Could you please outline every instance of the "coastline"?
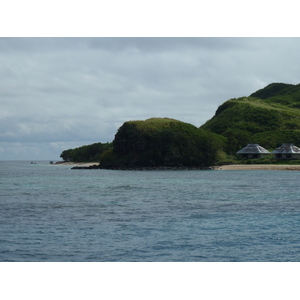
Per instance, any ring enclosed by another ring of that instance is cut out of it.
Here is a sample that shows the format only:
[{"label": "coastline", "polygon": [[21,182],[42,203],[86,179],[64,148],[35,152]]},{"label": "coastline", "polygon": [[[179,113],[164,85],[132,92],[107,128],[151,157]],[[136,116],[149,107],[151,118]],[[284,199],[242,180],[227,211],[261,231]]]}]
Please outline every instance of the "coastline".
[{"label": "coastline", "polygon": [[[286,165],[266,164],[232,164],[234,165],[229,165],[213,166],[206,169],[215,170],[273,170],[294,171],[300,171],[300,164],[298,165]],[[54,165],[60,165],[74,167],[79,169],[82,168],[89,168],[95,166],[99,167],[99,162],[79,162],[77,163],[73,162],[59,162]],[[152,169],[167,169],[169,168],[165,168],[161,167],[163,168],[132,168],[135,169],[145,169],[143,170]],[[172,169],[174,168],[170,168],[168,169]],[[187,168],[183,168],[181,169],[185,169]],[[195,168],[191,168],[189,169],[193,169]],[[196,168],[194,169],[198,169],[200,168]]]},{"label": "coastline", "polygon": [[159,166],[147,167],[139,166],[131,167],[127,166],[115,167],[108,168],[104,167],[101,167],[99,162],[77,162],[79,163],[73,162],[61,162],[63,161],[53,164],[56,165],[69,166],[73,169],[96,169],[117,170],[134,170],[138,171],[145,170],[193,170],[212,170],[215,168],[213,167],[184,167],[164,166]]},{"label": "coastline", "polygon": [[250,165],[244,164],[238,164],[234,165],[227,165],[217,166],[211,167],[215,170],[274,170],[293,171],[300,171],[300,165],[283,165],[263,164],[248,164]]}]

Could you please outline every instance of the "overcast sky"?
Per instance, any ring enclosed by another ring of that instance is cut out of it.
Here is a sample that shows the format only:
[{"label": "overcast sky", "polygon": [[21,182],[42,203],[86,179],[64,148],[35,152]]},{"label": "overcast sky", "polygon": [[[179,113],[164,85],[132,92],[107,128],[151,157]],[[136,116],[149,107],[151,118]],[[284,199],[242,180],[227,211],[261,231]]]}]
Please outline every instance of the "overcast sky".
[{"label": "overcast sky", "polygon": [[58,160],[63,150],[97,142],[111,142],[117,130],[126,120],[143,120],[153,117],[168,117],[187,122],[199,127],[212,117],[220,104],[231,98],[247,96],[272,82],[300,83],[300,69],[298,65],[300,58],[300,38],[0,38],[0,159]]}]

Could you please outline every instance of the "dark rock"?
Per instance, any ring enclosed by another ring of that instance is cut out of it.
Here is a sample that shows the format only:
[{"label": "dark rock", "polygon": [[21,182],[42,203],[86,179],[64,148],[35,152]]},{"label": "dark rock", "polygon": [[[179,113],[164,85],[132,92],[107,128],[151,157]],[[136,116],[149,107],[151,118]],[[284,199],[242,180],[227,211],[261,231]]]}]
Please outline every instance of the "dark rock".
[{"label": "dark rock", "polygon": [[100,169],[100,165],[94,165],[86,167],[84,166],[75,166],[70,169],[77,169],[75,170],[82,169],[88,170],[95,169]]}]

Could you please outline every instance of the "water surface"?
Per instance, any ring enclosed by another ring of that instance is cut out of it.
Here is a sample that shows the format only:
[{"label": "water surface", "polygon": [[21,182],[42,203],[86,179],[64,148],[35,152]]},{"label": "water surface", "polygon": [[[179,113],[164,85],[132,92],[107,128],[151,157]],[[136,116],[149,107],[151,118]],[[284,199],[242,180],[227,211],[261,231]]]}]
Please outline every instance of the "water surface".
[{"label": "water surface", "polygon": [[31,163],[26,161],[16,162],[1,161],[0,169],[0,261],[177,261],[300,261],[300,201],[299,172],[291,171],[128,171],[104,170],[71,170],[70,166],[50,165],[46,162]]}]

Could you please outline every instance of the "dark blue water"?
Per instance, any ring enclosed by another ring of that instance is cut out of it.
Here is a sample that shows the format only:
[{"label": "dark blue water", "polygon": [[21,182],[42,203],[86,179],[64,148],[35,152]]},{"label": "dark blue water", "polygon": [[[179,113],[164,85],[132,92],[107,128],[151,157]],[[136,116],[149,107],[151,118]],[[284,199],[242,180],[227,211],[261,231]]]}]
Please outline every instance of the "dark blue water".
[{"label": "dark blue water", "polygon": [[300,173],[293,171],[124,171],[99,170],[72,170],[68,166],[47,165],[48,162],[39,162],[33,165],[26,161],[20,162],[2,162],[0,164],[0,261],[132,261],[239,261],[300,261]]}]

